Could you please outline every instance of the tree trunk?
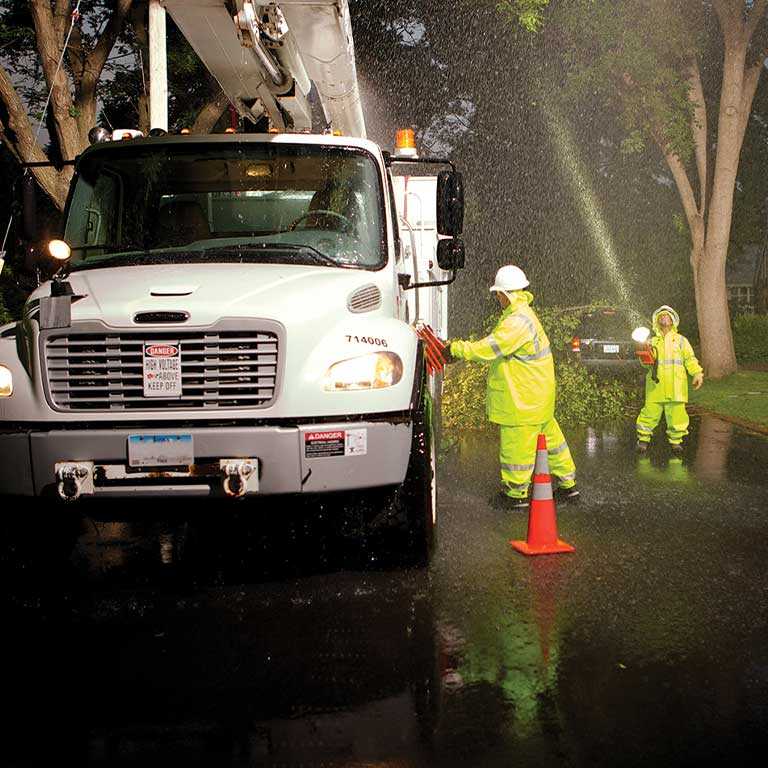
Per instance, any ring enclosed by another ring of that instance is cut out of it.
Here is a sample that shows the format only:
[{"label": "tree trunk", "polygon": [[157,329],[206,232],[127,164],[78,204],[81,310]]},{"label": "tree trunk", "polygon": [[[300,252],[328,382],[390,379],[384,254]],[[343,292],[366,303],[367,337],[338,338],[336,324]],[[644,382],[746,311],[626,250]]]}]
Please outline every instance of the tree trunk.
[{"label": "tree trunk", "polygon": [[197,134],[207,134],[211,132],[221,117],[224,111],[229,105],[228,97],[222,92],[221,92],[204,105],[196,117],[190,132]]},{"label": "tree trunk", "polygon": [[701,361],[708,378],[720,378],[734,373],[737,368],[729,315],[725,274],[727,248],[709,240],[698,258],[698,262],[694,271],[694,283],[701,349]]},{"label": "tree trunk", "polygon": [[738,171],[740,154],[746,122],[742,113],[744,109],[751,109],[751,97],[748,104],[744,105],[746,43],[726,39],[718,124],[717,151],[707,223],[706,243],[699,262],[696,275],[697,309],[702,347],[702,359],[707,375],[711,378],[719,378],[732,374],[737,368],[727,299],[726,264],[732,221],[734,192]]},{"label": "tree trunk", "polygon": [[[27,162],[46,162],[47,158],[39,144],[35,141],[34,132],[29,120],[26,110],[5,70],[0,67],[0,100],[7,108],[7,123],[5,127],[0,120],[0,139],[11,151],[20,163]],[[72,167],[66,166],[60,172],[51,167],[35,167],[32,171],[39,185],[50,198],[58,209],[62,210],[66,200],[68,185],[72,175]]]}]

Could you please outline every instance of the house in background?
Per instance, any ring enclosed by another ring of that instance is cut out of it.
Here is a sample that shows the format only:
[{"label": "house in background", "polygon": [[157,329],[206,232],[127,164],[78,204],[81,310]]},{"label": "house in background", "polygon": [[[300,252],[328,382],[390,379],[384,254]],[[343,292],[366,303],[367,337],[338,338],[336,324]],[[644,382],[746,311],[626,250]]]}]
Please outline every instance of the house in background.
[{"label": "house in background", "polygon": [[754,299],[755,311],[761,313],[768,313],[768,235],[762,247],[755,276],[754,289]]},{"label": "house in background", "polygon": [[737,254],[728,258],[726,269],[726,281],[729,309],[732,318],[735,314],[751,313],[757,311],[757,299],[758,271],[762,261],[765,268],[765,247],[761,245],[748,245]]}]

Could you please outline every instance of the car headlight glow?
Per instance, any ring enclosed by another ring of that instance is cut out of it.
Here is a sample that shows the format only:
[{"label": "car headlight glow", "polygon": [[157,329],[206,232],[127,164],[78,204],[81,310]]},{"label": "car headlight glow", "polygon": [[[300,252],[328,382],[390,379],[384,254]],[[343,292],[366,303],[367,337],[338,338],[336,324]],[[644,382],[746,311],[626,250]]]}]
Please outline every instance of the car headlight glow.
[{"label": "car headlight glow", "polygon": [[12,393],[13,389],[12,375],[10,369],[0,364],[0,397],[10,397]]},{"label": "car headlight glow", "polygon": [[403,372],[403,366],[401,358],[393,352],[375,352],[361,356],[340,361],[330,366],[323,380],[323,390],[331,391],[369,390],[394,386],[401,380]]}]

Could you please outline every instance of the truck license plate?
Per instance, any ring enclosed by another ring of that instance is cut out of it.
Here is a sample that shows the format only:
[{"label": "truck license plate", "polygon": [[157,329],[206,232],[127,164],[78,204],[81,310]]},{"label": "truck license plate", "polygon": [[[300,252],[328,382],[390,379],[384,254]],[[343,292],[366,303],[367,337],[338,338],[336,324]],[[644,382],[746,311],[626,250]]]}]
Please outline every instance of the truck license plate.
[{"label": "truck license plate", "polygon": [[182,396],[182,388],[180,346],[177,342],[164,342],[160,343],[145,343],[143,355],[143,371],[144,397],[153,397],[174,398]]},{"label": "truck license plate", "polygon": [[616,354],[619,353],[619,345],[608,344],[610,345],[603,345],[603,349],[604,353],[612,353]]},{"label": "truck license plate", "polygon": [[129,466],[134,467],[167,466],[187,466],[194,463],[193,439],[191,434],[161,434],[157,435],[129,435],[128,452]]}]

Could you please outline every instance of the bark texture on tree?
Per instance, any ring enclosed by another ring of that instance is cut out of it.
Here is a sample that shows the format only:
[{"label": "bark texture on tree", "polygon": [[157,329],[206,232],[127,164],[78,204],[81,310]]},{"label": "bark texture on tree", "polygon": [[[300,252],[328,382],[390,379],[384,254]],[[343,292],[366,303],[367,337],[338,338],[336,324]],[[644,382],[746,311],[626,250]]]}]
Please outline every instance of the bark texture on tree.
[{"label": "bark texture on tree", "polygon": [[[92,48],[87,49],[72,14],[74,4],[66,0],[29,0],[38,54],[50,97],[48,112],[51,117],[48,126],[62,159],[73,160],[88,144],[88,131],[96,124],[97,104],[97,85],[110,52],[123,28],[134,0],[117,0],[111,16]],[[5,70],[0,67],[0,97],[8,112],[7,125],[0,124],[0,132],[3,141],[21,162],[46,162],[47,158],[43,150],[35,141],[35,135],[25,108]],[[33,168],[32,172],[41,187],[59,210],[63,210],[72,173],[72,166],[65,166],[60,172],[53,168]]]},{"label": "bark texture on tree", "polygon": [[[20,163],[29,162],[47,162],[48,158],[35,140],[35,133],[28,117],[26,110],[5,70],[0,66],[0,98],[7,109],[7,126],[0,121],[0,138]],[[32,168],[35,177],[43,191],[48,195],[59,210],[63,209],[66,199],[69,182],[72,176],[72,168],[66,167],[61,171],[57,171],[52,167]]]},{"label": "bark texture on tree", "polygon": [[689,71],[690,98],[694,105],[691,129],[699,188],[697,196],[684,164],[661,138],[660,144],[677,187],[689,226],[692,241],[691,260],[701,345],[701,360],[708,378],[719,378],[735,372],[737,368],[727,296],[726,267],[733,212],[734,195],[741,151],[756,89],[763,67],[764,55],[749,63],[747,59],[751,40],[759,22],[768,10],[768,0],[756,0],[747,14],[742,0],[715,0],[714,7],[720,23],[724,45],[723,67],[718,118],[717,149],[712,177],[708,179],[706,149],[708,142],[704,97],[698,65],[693,61]]},{"label": "bark texture on tree", "polygon": [[192,134],[207,134],[211,132],[230,103],[228,97],[222,91],[203,106],[197,116],[191,129]]}]

